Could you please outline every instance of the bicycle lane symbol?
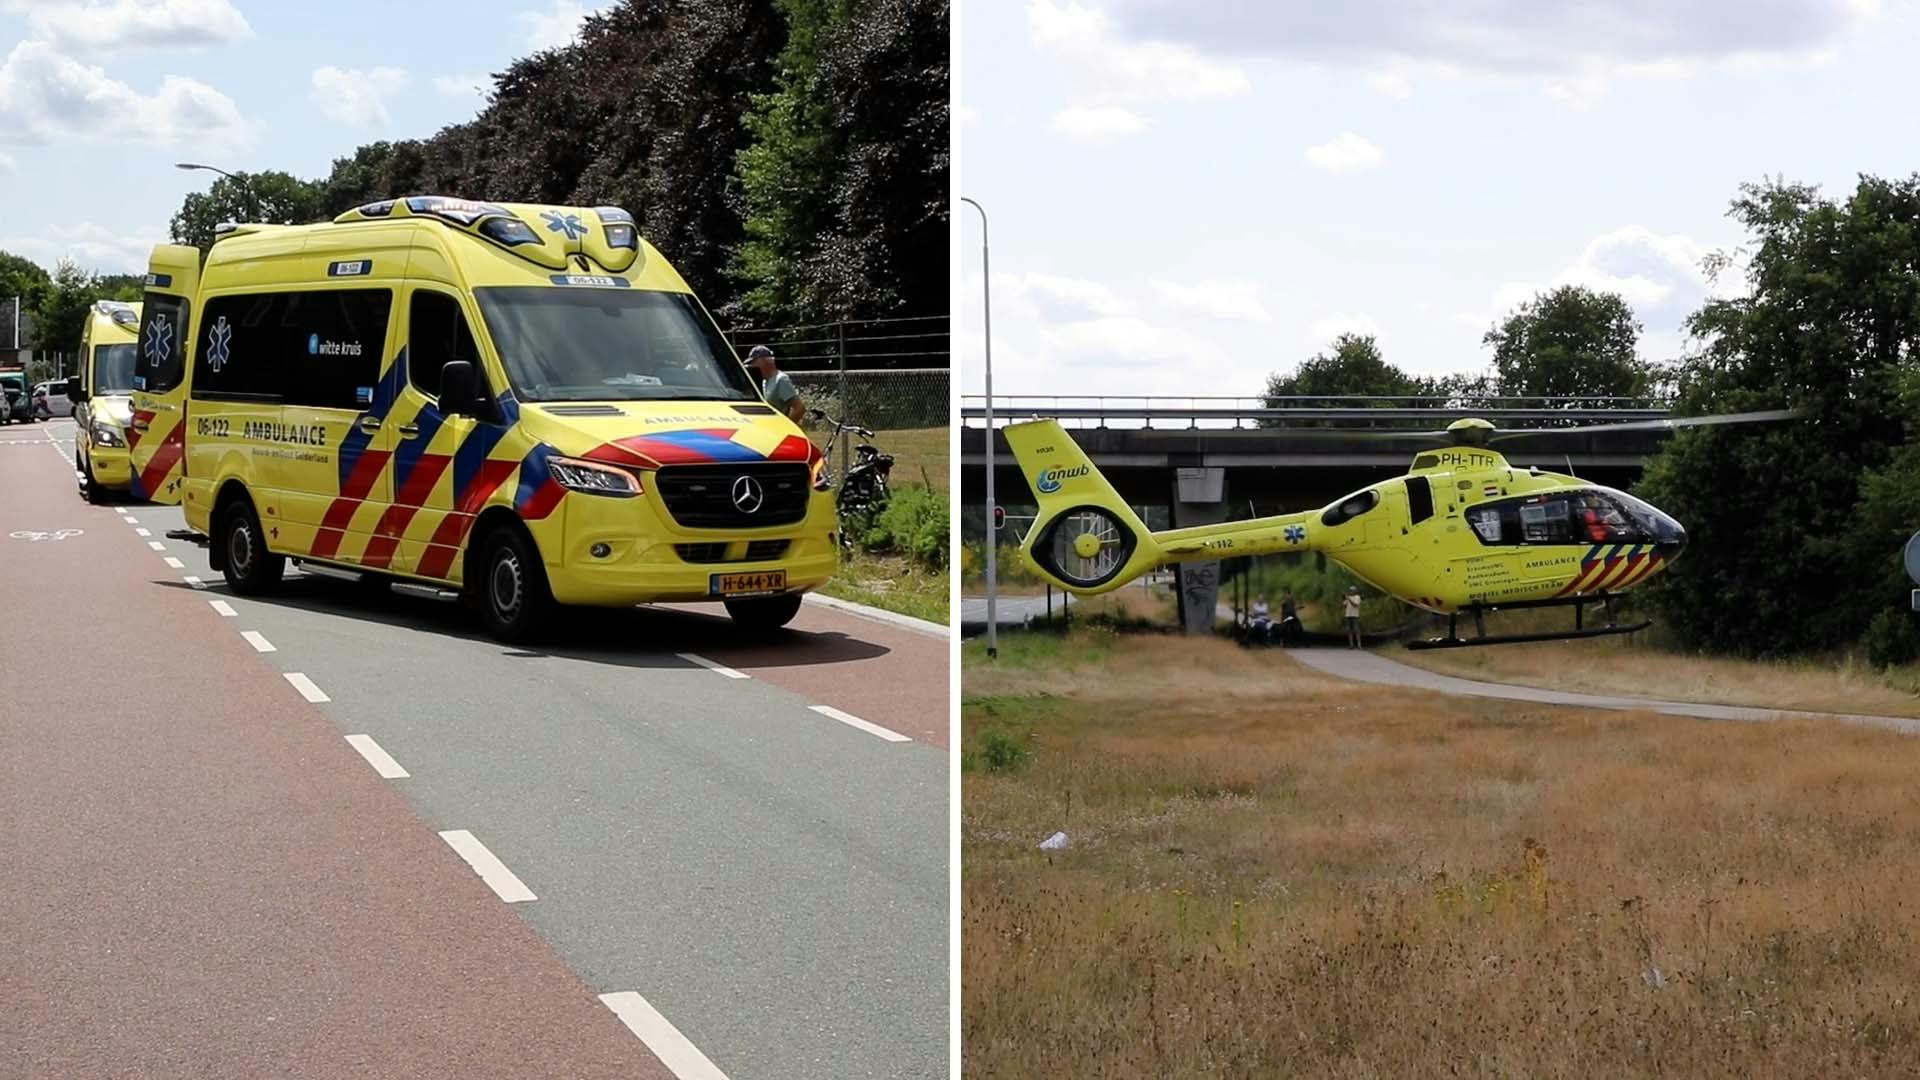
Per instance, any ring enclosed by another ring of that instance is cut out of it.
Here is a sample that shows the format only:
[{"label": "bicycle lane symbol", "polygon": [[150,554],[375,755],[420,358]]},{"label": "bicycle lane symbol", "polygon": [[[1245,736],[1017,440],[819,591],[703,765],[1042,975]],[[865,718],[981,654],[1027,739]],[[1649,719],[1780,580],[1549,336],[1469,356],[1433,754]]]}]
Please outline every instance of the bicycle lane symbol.
[{"label": "bicycle lane symbol", "polygon": [[20,530],[9,533],[11,539],[33,542],[49,541],[58,542],[74,536],[82,535],[85,530],[77,529],[59,529],[50,531],[36,530]]}]

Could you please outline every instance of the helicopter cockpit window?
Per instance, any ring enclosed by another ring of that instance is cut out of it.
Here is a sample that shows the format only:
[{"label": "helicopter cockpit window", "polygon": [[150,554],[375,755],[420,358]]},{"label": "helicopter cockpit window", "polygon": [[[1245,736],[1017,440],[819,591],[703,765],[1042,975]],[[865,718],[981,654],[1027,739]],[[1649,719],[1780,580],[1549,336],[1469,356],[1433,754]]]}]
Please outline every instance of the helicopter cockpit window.
[{"label": "helicopter cockpit window", "polygon": [[[1626,497],[1606,490],[1568,492],[1483,503],[1466,511],[1466,519],[1485,545],[1639,543],[1662,538],[1660,530],[1649,524],[1637,510],[1645,504],[1629,504]],[[1649,507],[1648,514],[1659,514]]]},{"label": "helicopter cockpit window", "polygon": [[1339,525],[1374,508],[1379,503],[1379,495],[1377,491],[1370,489],[1361,491],[1349,496],[1324,512],[1321,520],[1322,526],[1331,527]]}]

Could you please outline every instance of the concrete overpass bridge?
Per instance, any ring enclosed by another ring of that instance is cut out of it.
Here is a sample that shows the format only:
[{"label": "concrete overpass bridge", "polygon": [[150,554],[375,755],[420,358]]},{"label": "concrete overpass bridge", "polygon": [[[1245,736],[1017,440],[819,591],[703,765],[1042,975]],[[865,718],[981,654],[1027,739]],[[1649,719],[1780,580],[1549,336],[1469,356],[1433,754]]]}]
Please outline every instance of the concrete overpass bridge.
[{"label": "concrete overpass bridge", "polygon": [[[1259,398],[1068,398],[995,395],[995,499],[1008,511],[1013,538],[1024,533],[1018,518],[1033,511],[1034,499],[998,428],[1007,423],[1037,417],[1058,419],[1151,528],[1160,529],[1315,508],[1370,483],[1405,472],[1416,453],[1434,446],[1396,433],[1439,430],[1455,420],[1478,417],[1502,428],[1555,428],[1664,418],[1667,404],[1646,399],[1487,398],[1469,402],[1430,398],[1324,398],[1269,401]],[[1511,463],[1572,474],[1624,490],[1638,481],[1646,458],[1657,451],[1668,435],[1658,431],[1629,431],[1514,440],[1498,447]],[[962,535],[976,542],[983,537],[987,432],[983,396],[962,396],[960,446]],[[1182,564],[1182,583],[1221,580],[1218,564]],[[1190,628],[1210,622],[1212,602],[1194,603]]]}]

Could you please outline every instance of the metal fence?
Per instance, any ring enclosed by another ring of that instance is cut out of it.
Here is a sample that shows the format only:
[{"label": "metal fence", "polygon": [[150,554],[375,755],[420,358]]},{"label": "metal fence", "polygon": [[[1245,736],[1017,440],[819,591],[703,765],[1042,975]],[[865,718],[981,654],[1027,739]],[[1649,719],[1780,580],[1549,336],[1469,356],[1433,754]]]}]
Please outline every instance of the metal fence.
[{"label": "metal fence", "polygon": [[758,344],[768,346],[810,405],[848,422],[877,430],[946,427],[951,419],[949,318],[944,315],[843,321],[784,327],[733,326],[727,336],[742,355]]}]

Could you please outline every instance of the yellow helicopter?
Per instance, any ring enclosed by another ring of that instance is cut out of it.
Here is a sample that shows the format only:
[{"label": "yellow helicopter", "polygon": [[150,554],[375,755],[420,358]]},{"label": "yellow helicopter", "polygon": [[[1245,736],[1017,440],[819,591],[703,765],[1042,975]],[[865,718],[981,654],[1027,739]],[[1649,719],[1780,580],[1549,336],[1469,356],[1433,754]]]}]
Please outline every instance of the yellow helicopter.
[{"label": "yellow helicopter", "polygon": [[[1439,448],[1417,454],[1408,473],[1361,489],[1321,509],[1151,533],[1055,419],[1010,424],[1002,431],[1039,504],[1020,549],[1045,579],[1082,597],[1111,591],[1168,562],[1321,551],[1373,586],[1412,606],[1450,617],[1447,637],[1409,642],[1408,648],[1437,648],[1604,636],[1644,629],[1649,623],[1619,624],[1612,600],[1670,566],[1687,544],[1685,529],[1672,517],[1631,495],[1570,476],[1510,464],[1491,444],[1517,439],[1781,420],[1797,415],[1793,409],[1543,429],[1499,429],[1484,419],[1461,419],[1441,431],[1377,433],[1394,439],[1431,442]],[[1572,606],[1576,627],[1569,631],[1488,636],[1483,614],[1500,609]],[[1606,610],[1605,625],[1586,626],[1585,606],[1598,601]],[[1473,615],[1476,637],[1461,639],[1456,620],[1463,611]]]}]

